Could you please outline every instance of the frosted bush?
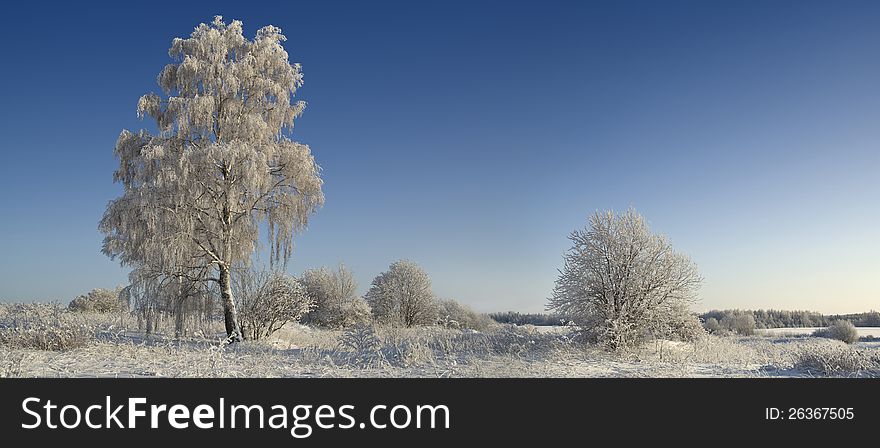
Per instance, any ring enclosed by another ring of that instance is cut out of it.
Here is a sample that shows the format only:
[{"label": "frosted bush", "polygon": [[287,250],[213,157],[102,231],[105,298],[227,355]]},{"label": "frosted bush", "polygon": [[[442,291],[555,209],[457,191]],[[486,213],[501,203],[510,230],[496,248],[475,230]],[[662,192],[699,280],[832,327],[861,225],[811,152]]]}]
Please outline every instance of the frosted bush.
[{"label": "frosted bush", "polygon": [[724,328],[722,327],[717,319],[713,317],[708,317],[710,318],[706,319],[703,325],[706,331],[710,334],[714,334],[716,335],[724,333]]},{"label": "frosted bush", "polygon": [[81,295],[71,301],[68,306],[68,310],[83,312],[96,312],[107,313],[128,310],[129,304],[120,297],[121,287],[113,290],[97,288],[90,291],[86,295]]},{"label": "frosted bush", "polygon": [[731,314],[725,315],[720,322],[720,325],[724,328],[739,335],[746,336],[754,335],[756,327],[756,322],[754,317],[751,313],[741,312],[737,312]]},{"label": "frosted bush", "polygon": [[357,295],[357,283],[352,272],[342,264],[334,270],[324,267],[305,271],[301,280],[309,297],[314,303],[314,308],[303,317],[303,322],[311,325],[328,328],[345,328],[371,324],[372,319],[371,309],[365,300]]},{"label": "frosted bush", "polygon": [[359,325],[352,328],[345,330],[340,337],[339,345],[339,349],[343,351],[344,359],[348,364],[357,366],[361,368],[376,367],[384,364],[385,357],[382,351],[382,345],[373,327],[365,325]]},{"label": "frosted bush", "polygon": [[475,311],[469,307],[460,303],[453,299],[439,300],[439,318],[438,323],[442,326],[447,328],[462,329],[471,329],[479,331],[485,331],[498,324],[487,315]]},{"label": "frosted bush", "polygon": [[813,333],[813,336],[820,337],[824,337],[841,341],[851,345],[859,339],[858,331],[851,322],[843,320],[836,320],[829,327],[817,330]]},{"label": "frosted bush", "polygon": [[84,346],[95,340],[97,329],[96,325],[72,313],[58,304],[48,304],[32,303],[30,304],[14,304],[6,306],[3,314],[0,318],[0,344],[12,348],[21,348],[43,350],[67,350]]},{"label": "frosted bush", "polygon": [[242,334],[246,339],[257,340],[270,336],[289,322],[296,322],[312,308],[313,302],[307,296],[301,283],[294,278],[277,271],[267,272],[258,272],[248,271],[239,273],[235,283],[236,295],[240,308],[240,318]]}]

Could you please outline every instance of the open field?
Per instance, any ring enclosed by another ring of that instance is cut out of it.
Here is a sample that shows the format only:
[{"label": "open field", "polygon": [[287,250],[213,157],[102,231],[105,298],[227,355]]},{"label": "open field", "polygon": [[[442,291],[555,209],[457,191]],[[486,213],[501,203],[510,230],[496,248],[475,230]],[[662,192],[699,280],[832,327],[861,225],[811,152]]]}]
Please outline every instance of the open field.
[{"label": "open field", "polygon": [[864,342],[850,346],[838,341],[812,337],[757,336],[747,337],[705,335],[692,342],[656,341],[623,353],[612,353],[579,341],[571,328],[500,325],[483,332],[432,327],[406,329],[363,327],[347,331],[318,329],[290,323],[267,339],[224,346],[218,342],[222,332],[215,333],[217,339],[200,335],[177,339],[163,334],[146,336],[136,331],[136,323],[128,316],[57,312],[39,317],[11,314],[7,308],[6,316],[0,315],[0,376],[51,377],[451,377],[743,377],[880,376],[880,343]]},{"label": "open field", "polygon": [[[778,337],[786,337],[807,336],[812,335],[815,331],[824,328],[822,327],[802,327],[800,328],[780,328],[760,329],[756,330],[756,333],[763,336]],[[865,338],[869,337],[876,338],[880,338],[880,327],[856,327],[856,329],[860,338]]]},{"label": "open field", "polygon": [[[497,351],[489,347],[457,348],[455,344],[468,345],[455,334],[425,332],[424,336],[411,335],[411,342],[380,347],[373,351],[354,351],[334,346],[331,335],[297,335],[305,340],[316,339],[313,344],[298,346],[291,341],[251,342],[225,347],[203,341],[176,341],[163,339],[99,341],[72,350],[54,351],[0,347],[0,376],[76,377],[442,377],[777,377],[846,376],[880,376],[880,350],[877,346],[849,347],[839,342],[814,338],[782,339],[717,337],[711,336],[694,343],[665,341],[647,345],[636,353],[612,354],[596,348],[563,344],[543,350],[529,347],[558,342],[539,337],[530,340],[526,332],[522,333],[522,345],[513,345]],[[798,365],[804,354],[821,352],[831,357],[860,353],[874,360],[873,368],[827,372]],[[485,343],[479,338],[469,342]]]}]

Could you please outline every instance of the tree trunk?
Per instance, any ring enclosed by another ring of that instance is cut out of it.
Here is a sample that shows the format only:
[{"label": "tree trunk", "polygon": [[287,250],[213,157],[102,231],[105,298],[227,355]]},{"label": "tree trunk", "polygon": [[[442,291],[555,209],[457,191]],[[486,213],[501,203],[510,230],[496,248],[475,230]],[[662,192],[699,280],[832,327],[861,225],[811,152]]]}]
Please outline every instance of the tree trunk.
[{"label": "tree trunk", "polygon": [[175,324],[175,340],[185,336],[184,323],[184,301],[182,283],[182,278],[178,275],[177,282],[177,296],[174,302]]},{"label": "tree trunk", "polygon": [[241,330],[231,288],[231,278],[229,266],[224,264],[220,266],[219,280],[221,292],[221,297],[224,308],[224,313],[225,325],[227,336],[227,342],[231,343],[236,342],[240,342],[242,338]]}]

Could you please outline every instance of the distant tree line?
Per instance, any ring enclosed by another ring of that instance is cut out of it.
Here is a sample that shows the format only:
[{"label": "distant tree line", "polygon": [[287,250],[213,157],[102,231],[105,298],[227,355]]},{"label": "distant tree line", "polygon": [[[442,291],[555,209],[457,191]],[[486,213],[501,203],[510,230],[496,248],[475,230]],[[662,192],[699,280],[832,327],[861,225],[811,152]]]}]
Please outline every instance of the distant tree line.
[{"label": "distant tree line", "polygon": [[735,320],[743,320],[743,316],[750,316],[754,321],[755,327],[759,329],[770,328],[826,327],[838,320],[847,321],[858,327],[880,327],[880,312],[874,311],[852,314],[826,315],[816,312],[810,311],[770,310],[713,310],[700,315],[701,320],[705,323],[713,319],[718,322],[731,322]]},{"label": "distant tree line", "polygon": [[490,318],[499,323],[505,324],[524,325],[529,324],[539,326],[548,326],[565,325],[563,319],[557,315],[545,313],[523,313],[512,311],[489,313]]},{"label": "distant tree line", "polygon": [[839,320],[848,321],[859,327],[880,327],[880,312],[871,310],[873,311],[862,313],[850,314],[830,315],[826,316],[831,322]]}]

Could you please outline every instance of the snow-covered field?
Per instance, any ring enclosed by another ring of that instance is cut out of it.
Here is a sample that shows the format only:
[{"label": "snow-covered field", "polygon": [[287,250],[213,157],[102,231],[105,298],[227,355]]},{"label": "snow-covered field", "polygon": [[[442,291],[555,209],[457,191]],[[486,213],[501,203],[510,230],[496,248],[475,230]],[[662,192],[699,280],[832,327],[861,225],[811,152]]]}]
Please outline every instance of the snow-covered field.
[{"label": "snow-covered field", "polygon": [[[547,335],[546,330],[505,329],[495,336],[440,329],[378,333],[379,345],[358,349],[339,345],[341,332],[291,326],[267,341],[247,342],[225,347],[203,340],[177,341],[161,338],[144,339],[136,336],[118,335],[112,339],[93,341],[81,347],[57,351],[0,347],[0,376],[79,377],[476,377],[669,377],[880,376],[880,349],[877,345],[854,347],[835,341],[810,337],[790,338],[754,337],[706,337],[694,342],[659,341],[627,354],[611,354],[600,349],[571,342],[564,333]],[[838,371],[822,364],[840,358],[848,365]]]},{"label": "snow-covered field", "polygon": [[[800,328],[782,328],[760,329],[756,330],[757,334],[765,336],[773,336],[777,337],[792,336],[807,336],[824,327],[802,327]],[[880,327],[855,327],[860,337],[869,337],[880,338]]]},{"label": "snow-covered field", "polygon": [[33,306],[21,308],[7,308],[0,320],[0,377],[428,377],[669,377],[880,376],[880,343],[868,341],[846,346],[843,342],[809,336],[811,329],[785,329],[777,334],[772,331],[750,337],[704,335],[691,342],[655,341],[623,353],[610,353],[596,346],[580,342],[570,328],[498,325],[483,332],[435,327],[410,328],[366,327],[345,331],[312,328],[290,323],[267,339],[224,346],[219,343],[223,333],[219,322],[210,322],[188,337],[173,339],[173,322],[163,321],[159,335],[144,336],[131,316],[64,312],[47,307]]}]

